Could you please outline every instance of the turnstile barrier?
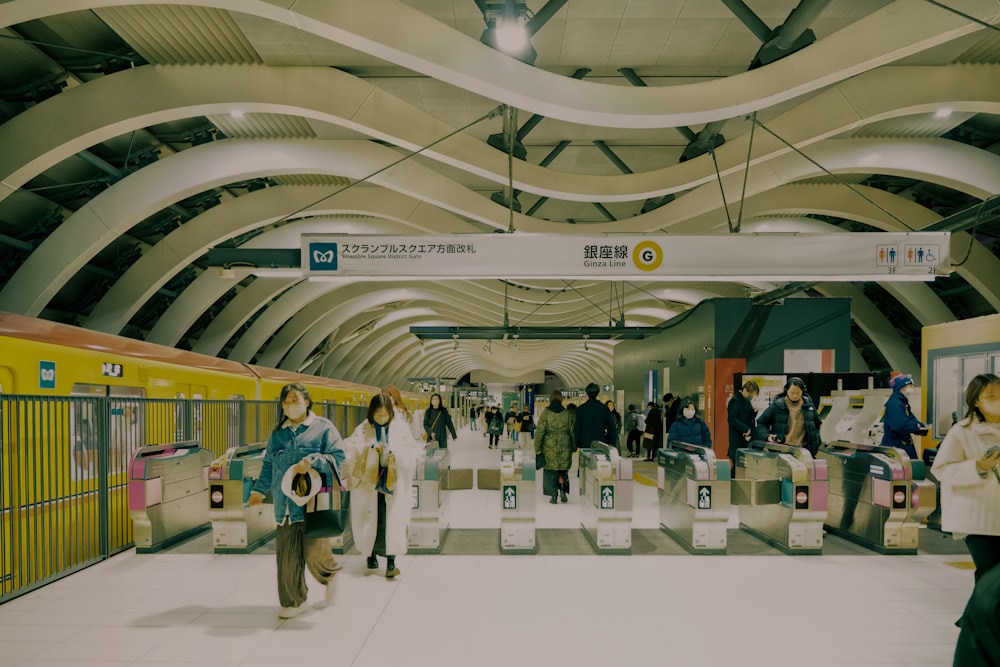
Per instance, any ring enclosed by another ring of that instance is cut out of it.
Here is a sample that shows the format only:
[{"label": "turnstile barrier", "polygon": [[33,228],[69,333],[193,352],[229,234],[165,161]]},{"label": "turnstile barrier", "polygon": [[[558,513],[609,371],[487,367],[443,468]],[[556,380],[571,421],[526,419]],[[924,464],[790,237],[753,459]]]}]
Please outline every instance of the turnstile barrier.
[{"label": "turnstile barrier", "polygon": [[273,504],[269,503],[253,506],[247,504],[251,490],[261,471],[266,450],[266,442],[259,442],[230,448],[223,457],[213,462],[208,471],[209,487],[208,499],[209,507],[208,515],[212,525],[214,553],[249,553],[272,538],[276,531]]},{"label": "turnstile barrier", "polygon": [[440,448],[435,444],[427,444],[423,456],[418,459],[411,491],[412,495],[412,512],[407,530],[408,542],[408,552],[413,553],[439,553],[448,528],[443,516],[446,495],[441,492],[441,482],[447,475],[450,468],[449,450]]},{"label": "turnstile barrier", "polygon": [[727,531],[731,502],[730,466],[728,459],[718,459],[711,448],[675,441],[657,451],[657,480],[661,528],[691,553],[708,554],[725,554],[727,547]]},{"label": "turnstile barrier", "polygon": [[209,527],[208,469],[214,457],[210,451],[201,447],[200,442],[192,440],[165,444],[149,445],[138,448],[130,458],[128,489],[130,518],[133,522],[136,553],[152,553]]},{"label": "turnstile barrier", "polygon": [[535,535],[536,497],[536,472],[533,452],[520,449],[502,449],[500,453],[501,526],[500,543],[501,554],[534,554],[537,549]]},{"label": "turnstile barrier", "polygon": [[823,544],[823,524],[826,519],[828,507],[828,478],[826,461],[813,458],[807,449],[792,445],[755,441],[748,447],[737,451],[736,479],[732,480],[731,498],[733,504],[739,505],[740,522],[742,528],[788,554],[821,554]]},{"label": "turnstile barrier", "polygon": [[910,459],[903,449],[842,441],[823,444],[817,456],[826,461],[829,469],[830,493],[829,513],[826,523],[827,530],[882,553],[891,554],[917,554],[920,523],[936,508],[936,485],[927,479],[924,461]]},{"label": "turnstile barrier", "polygon": [[581,528],[598,554],[631,554],[633,502],[632,461],[619,456],[617,448],[594,440],[590,448],[579,449],[579,465],[581,477]]}]

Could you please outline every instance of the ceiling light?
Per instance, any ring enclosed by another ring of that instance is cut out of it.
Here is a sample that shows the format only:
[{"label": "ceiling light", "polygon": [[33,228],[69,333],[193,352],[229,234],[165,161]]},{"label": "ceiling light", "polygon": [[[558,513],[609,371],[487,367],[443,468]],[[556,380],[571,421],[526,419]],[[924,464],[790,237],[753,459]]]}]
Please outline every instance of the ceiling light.
[{"label": "ceiling light", "polygon": [[940,109],[935,112],[935,118],[941,119],[949,117],[954,111],[950,108],[945,107]]},{"label": "ceiling light", "polygon": [[233,109],[230,113],[231,118],[235,120],[241,120],[245,117],[245,112],[241,109]]},{"label": "ceiling light", "polygon": [[482,3],[483,9],[483,16],[488,28],[481,34],[481,42],[499,51],[528,64],[533,64],[538,54],[530,43],[527,22],[528,9],[525,0],[486,0]]}]

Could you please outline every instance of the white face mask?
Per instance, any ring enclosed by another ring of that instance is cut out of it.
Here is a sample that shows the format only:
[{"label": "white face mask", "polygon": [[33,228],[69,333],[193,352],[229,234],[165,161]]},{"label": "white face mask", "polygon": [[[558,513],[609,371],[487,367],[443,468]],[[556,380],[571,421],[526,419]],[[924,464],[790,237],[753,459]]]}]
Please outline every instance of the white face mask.
[{"label": "white face mask", "polygon": [[695,415],[695,409],[691,408],[688,408],[683,410],[683,416],[686,418],[690,419],[694,417]]},{"label": "white face mask", "polygon": [[904,395],[909,396],[913,393],[914,389],[912,385],[907,385],[901,390]]},{"label": "white face mask", "polygon": [[383,409],[379,409],[373,414],[373,418],[376,423],[383,426],[390,421],[389,415],[387,410]]},{"label": "white face mask", "polygon": [[307,411],[306,403],[295,403],[283,406],[284,411],[287,417],[293,421],[297,421],[303,418]]}]

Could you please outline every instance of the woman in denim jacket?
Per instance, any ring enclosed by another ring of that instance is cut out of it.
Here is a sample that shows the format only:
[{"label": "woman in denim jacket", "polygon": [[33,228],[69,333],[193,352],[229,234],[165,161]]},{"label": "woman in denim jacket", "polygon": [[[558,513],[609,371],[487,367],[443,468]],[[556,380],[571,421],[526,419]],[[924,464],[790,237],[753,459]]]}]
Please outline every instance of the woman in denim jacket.
[{"label": "woman in denim jacket", "polygon": [[305,476],[313,467],[332,484],[339,485],[340,470],[345,454],[341,447],[341,437],[335,426],[328,420],[311,412],[313,403],[308,391],[302,384],[294,383],[283,387],[280,393],[281,410],[277,426],[269,437],[261,472],[253,487],[248,501],[250,505],[261,505],[268,490],[272,493],[277,530],[276,535],[278,595],[281,606],[279,618],[291,618],[306,611],[307,588],[303,570],[308,567],[314,578],[326,587],[325,605],[332,601],[334,576],[340,568],[333,555],[328,538],[310,538],[305,535],[305,507],[293,502],[282,490],[282,480],[290,468]]}]

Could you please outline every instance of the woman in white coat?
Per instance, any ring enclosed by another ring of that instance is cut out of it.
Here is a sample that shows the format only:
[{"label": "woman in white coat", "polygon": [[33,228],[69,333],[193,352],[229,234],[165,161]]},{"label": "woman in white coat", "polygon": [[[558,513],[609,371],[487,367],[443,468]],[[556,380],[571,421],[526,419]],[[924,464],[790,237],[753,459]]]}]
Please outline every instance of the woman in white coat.
[{"label": "woman in white coat", "polygon": [[[351,520],[355,543],[360,552],[368,555],[367,566],[369,570],[379,569],[378,556],[384,556],[387,560],[385,575],[389,580],[401,574],[394,559],[407,552],[407,527],[411,513],[412,501],[410,492],[419,448],[405,423],[394,422],[395,413],[392,398],[385,394],[379,394],[371,399],[366,418],[342,444],[347,456],[345,468],[349,473],[351,492]],[[381,468],[395,469],[396,478],[388,493],[376,489]]]},{"label": "woman in white coat", "polygon": [[966,416],[951,427],[940,446],[931,470],[941,485],[942,530],[965,536],[966,543],[976,568],[977,582],[991,569],[1000,564],[1000,377],[993,374],[981,374],[972,379],[965,392]]}]

